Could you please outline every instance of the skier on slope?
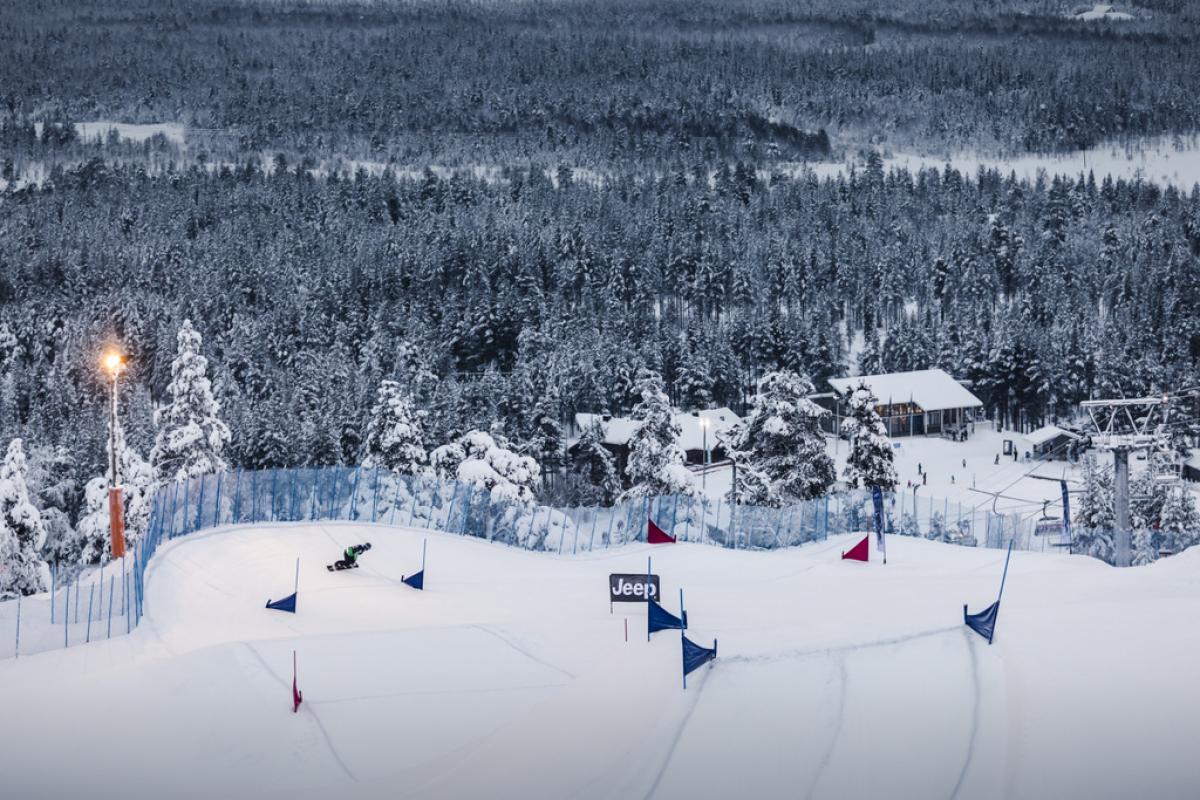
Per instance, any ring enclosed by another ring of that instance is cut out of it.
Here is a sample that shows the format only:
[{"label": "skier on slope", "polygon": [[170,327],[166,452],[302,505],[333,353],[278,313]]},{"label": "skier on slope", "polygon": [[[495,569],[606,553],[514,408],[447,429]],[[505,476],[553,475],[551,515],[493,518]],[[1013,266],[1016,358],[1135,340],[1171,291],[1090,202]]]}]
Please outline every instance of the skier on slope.
[{"label": "skier on slope", "polygon": [[336,561],[331,569],[340,570],[353,568],[357,566],[357,557],[371,549],[371,542],[365,542],[367,543],[349,546],[345,549],[343,559]]}]

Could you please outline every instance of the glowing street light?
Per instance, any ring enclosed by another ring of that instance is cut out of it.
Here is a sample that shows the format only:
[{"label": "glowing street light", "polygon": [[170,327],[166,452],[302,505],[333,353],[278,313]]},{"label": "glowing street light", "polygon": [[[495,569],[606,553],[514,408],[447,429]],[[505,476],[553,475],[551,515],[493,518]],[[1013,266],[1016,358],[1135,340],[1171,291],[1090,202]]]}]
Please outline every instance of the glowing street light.
[{"label": "glowing street light", "polygon": [[117,351],[111,349],[102,359],[103,367],[111,377],[110,449],[110,487],[109,491],[110,525],[112,552],[114,558],[122,558],[125,553],[123,514],[123,507],[118,469],[117,444],[117,432],[118,380],[125,363],[124,357]]}]

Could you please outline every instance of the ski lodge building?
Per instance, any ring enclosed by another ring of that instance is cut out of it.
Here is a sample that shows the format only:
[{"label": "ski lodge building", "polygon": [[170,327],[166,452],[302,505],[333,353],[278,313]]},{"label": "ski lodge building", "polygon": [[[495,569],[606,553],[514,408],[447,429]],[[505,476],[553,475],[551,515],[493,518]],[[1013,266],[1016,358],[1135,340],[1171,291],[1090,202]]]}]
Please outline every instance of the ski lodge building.
[{"label": "ski lodge building", "polygon": [[[723,408],[677,413],[675,419],[682,431],[677,443],[682,450],[689,465],[700,465],[725,459],[724,438],[731,427],[742,419],[729,408]],[[623,475],[629,454],[629,442],[639,423],[635,419],[627,417],[616,417],[606,414],[577,413],[574,418],[571,448],[584,430],[597,423],[605,430],[602,445],[613,454],[619,472]],[[707,444],[707,459],[704,451]]]},{"label": "ski lodge building", "polygon": [[863,383],[871,390],[880,403],[875,407],[886,427],[889,437],[937,434],[950,439],[963,440],[970,434],[984,404],[962,384],[941,369],[828,379],[833,392],[814,395],[811,399],[832,413],[821,421],[828,432],[840,435],[842,422],[848,412],[845,396]]}]

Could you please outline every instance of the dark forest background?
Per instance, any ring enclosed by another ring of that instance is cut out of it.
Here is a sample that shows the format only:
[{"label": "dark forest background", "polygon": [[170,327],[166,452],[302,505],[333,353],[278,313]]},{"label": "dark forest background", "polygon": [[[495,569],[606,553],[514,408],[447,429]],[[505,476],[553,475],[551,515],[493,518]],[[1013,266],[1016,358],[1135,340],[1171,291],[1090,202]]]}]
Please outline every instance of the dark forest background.
[{"label": "dark forest background", "polygon": [[[233,434],[231,460],[240,467],[357,463],[379,381],[400,376],[416,386],[435,446],[470,428],[489,428],[521,443],[543,413],[628,409],[638,368],[658,369],[677,406],[744,405],[762,373],[783,366],[822,379],[847,372],[941,367],[969,381],[997,419],[1033,423],[1069,413],[1080,399],[1194,385],[1200,341],[1200,192],[1080,176],[1024,182],[996,172],[886,172],[876,151],[907,146],[1006,153],[1087,147],[1105,140],[1197,132],[1200,20],[1192,3],[1140,3],[1137,23],[1079,25],[1054,3],[622,2],[493,3],[234,3],[209,0],[8,0],[0,11],[0,441],[22,435],[45,466],[76,487],[103,470],[106,390],[97,366],[102,348],[116,342],[131,355],[121,408],[134,445],[149,449],[152,407],[163,400],[180,321],[190,317],[203,333],[215,387]],[[187,144],[79,141],[73,121],[184,122]],[[838,178],[820,178],[794,163],[859,156],[864,166]],[[331,159],[372,161],[372,169],[328,168]],[[20,180],[35,165],[45,180]]]}]

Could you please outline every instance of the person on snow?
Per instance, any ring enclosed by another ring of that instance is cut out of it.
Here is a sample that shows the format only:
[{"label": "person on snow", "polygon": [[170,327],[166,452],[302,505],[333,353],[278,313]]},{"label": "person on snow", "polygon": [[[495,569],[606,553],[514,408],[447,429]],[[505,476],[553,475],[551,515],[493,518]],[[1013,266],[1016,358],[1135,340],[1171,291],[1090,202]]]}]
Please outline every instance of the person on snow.
[{"label": "person on snow", "polygon": [[345,549],[343,559],[335,563],[336,569],[347,569],[355,567],[358,556],[371,549],[371,543],[367,543],[349,546]]}]

